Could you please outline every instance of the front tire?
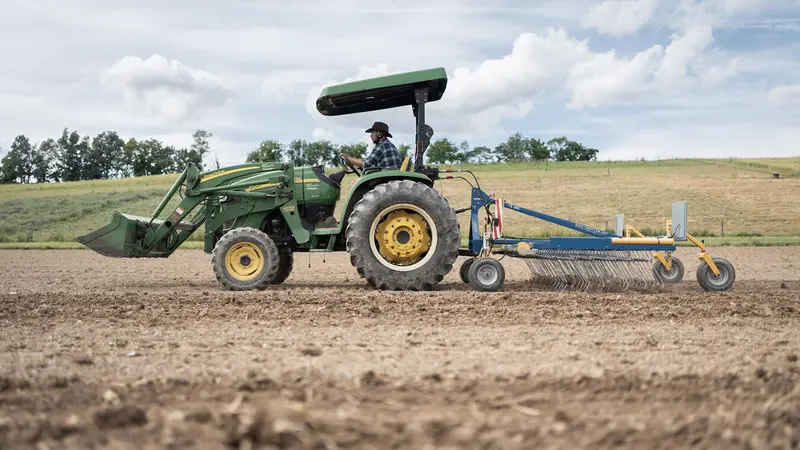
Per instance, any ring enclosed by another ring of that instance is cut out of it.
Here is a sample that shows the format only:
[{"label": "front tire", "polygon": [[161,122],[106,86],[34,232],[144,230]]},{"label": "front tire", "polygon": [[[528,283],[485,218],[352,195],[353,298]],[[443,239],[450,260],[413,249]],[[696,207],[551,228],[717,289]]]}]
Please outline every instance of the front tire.
[{"label": "front tire", "polygon": [[474,258],[470,258],[465,261],[462,265],[460,269],[460,277],[463,283],[470,283],[469,275],[470,267],[477,260]]},{"label": "front tire", "polygon": [[225,289],[237,291],[252,290],[263,290],[275,281],[279,266],[279,251],[270,237],[264,232],[254,228],[246,227],[231,229],[218,241],[212,253],[212,266],[217,279]]},{"label": "front tire", "polygon": [[291,273],[293,269],[293,252],[286,252],[284,253],[280,253],[279,260],[279,267],[273,284],[281,284],[288,278]]},{"label": "front tire", "polygon": [[455,212],[437,191],[423,184],[408,180],[393,180],[377,186],[365,194],[356,204],[349,218],[346,235],[351,262],[361,276],[373,287],[384,290],[429,290],[441,281],[451,270],[457,258],[460,241],[458,224]]}]

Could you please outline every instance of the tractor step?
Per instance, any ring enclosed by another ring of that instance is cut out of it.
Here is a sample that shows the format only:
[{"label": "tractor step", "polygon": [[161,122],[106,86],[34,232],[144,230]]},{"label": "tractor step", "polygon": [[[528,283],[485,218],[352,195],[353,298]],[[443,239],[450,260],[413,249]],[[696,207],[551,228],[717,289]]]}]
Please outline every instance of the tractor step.
[{"label": "tractor step", "polygon": [[338,227],[334,227],[332,228],[318,228],[313,230],[312,234],[321,236],[324,235],[332,235],[337,234],[339,233],[339,229]]}]

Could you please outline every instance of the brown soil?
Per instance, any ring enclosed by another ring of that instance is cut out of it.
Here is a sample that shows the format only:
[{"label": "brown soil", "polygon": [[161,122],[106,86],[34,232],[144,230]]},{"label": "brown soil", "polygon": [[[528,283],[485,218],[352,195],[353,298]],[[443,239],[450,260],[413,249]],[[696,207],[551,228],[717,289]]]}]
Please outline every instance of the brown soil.
[{"label": "brown soil", "polygon": [[713,255],[728,258],[737,268],[737,283],[729,293],[705,293],[695,282],[696,250],[680,250],[687,272],[683,283],[655,293],[556,293],[528,284],[525,264],[506,258],[507,286],[502,293],[476,293],[459,281],[457,267],[436,292],[386,293],[370,290],[342,254],[316,255],[300,255],[286,284],[263,292],[222,292],[210,269],[209,255],[186,250],[161,260],[108,259],[87,251],[0,251],[0,448],[498,448],[799,448],[800,444],[800,248],[712,248]]}]

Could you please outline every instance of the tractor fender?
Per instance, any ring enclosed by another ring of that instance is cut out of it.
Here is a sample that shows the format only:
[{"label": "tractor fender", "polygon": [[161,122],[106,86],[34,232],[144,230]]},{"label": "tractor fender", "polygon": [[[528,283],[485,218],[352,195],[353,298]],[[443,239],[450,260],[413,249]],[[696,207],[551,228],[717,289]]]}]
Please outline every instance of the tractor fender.
[{"label": "tractor fender", "polygon": [[426,185],[432,187],[434,183],[429,177],[423,174],[398,170],[394,170],[388,171],[384,170],[368,174],[361,177],[354,184],[349,193],[342,211],[342,215],[339,222],[342,230],[346,228],[347,224],[347,220],[352,212],[355,205],[363,196],[367,192],[371,190],[376,186],[394,180],[408,180],[421,183]]}]

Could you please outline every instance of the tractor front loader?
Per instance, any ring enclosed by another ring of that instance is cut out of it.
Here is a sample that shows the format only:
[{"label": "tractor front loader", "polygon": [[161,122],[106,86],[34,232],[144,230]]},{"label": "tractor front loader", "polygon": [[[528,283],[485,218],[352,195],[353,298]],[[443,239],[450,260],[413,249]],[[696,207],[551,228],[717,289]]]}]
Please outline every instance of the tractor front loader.
[{"label": "tractor front loader", "polygon": [[[298,167],[290,163],[272,162],[245,164],[204,172],[191,164],[182,172],[150,217],[140,217],[114,212],[109,224],[76,240],[103,255],[128,258],[169,256],[203,225],[204,251],[212,255],[213,270],[220,284],[230,290],[262,289],[283,282],[292,271],[294,253],[347,251],[358,274],[375,288],[394,290],[428,290],[441,281],[451,270],[459,254],[459,229],[455,211],[433,186],[438,170],[422,166],[423,155],[434,132],[424,121],[425,103],[440,99],[447,81],[445,71],[439,68],[384,77],[325,88],[316,105],[322,114],[331,116],[410,105],[416,119],[417,141],[414,166],[408,156],[397,170],[358,170],[343,159],[344,171],[358,175],[342,208],[340,218],[331,222],[342,187],[325,175],[322,165]],[[163,219],[161,214],[177,193],[183,198]]]}]

